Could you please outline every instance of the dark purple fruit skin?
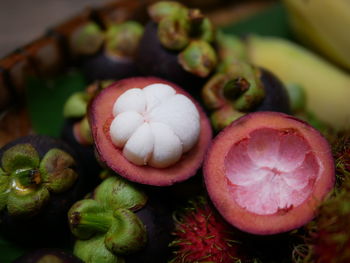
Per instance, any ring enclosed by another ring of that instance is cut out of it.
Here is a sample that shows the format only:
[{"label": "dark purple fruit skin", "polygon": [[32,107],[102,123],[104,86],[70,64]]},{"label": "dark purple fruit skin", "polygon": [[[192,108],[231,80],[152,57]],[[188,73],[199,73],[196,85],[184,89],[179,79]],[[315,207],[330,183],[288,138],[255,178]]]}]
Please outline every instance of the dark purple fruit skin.
[{"label": "dark purple fruit skin", "polygon": [[147,76],[156,76],[167,80],[176,83],[196,97],[199,94],[202,87],[208,78],[202,78],[185,71],[178,62],[178,53],[176,52],[165,49],[161,44],[158,38],[157,31],[157,24],[154,22],[148,22],[145,27],[145,30],[143,36],[140,41],[139,47],[135,61],[141,73]]},{"label": "dark purple fruit skin", "polygon": [[269,71],[265,69],[260,68],[261,74],[260,78],[264,86],[265,96],[262,102],[254,111],[273,111],[280,112],[288,114],[291,114],[290,104],[289,97],[287,91],[282,83],[274,74]]},{"label": "dark purple fruit skin", "polygon": [[86,185],[85,187],[88,192],[93,190],[101,181],[99,175],[102,170],[102,168],[96,158],[94,149],[93,145],[83,145],[78,142],[75,137],[73,131],[74,124],[80,120],[74,119],[65,119],[61,133],[61,139],[67,143],[76,153],[79,162],[83,164],[82,169],[86,178]]},{"label": "dark purple fruit skin", "polygon": [[[81,166],[78,161],[75,170],[79,176],[71,189],[59,194],[54,194],[50,193],[50,199],[44,208],[36,215],[30,218],[16,219],[12,217],[4,210],[0,215],[0,234],[10,240],[27,247],[33,247],[42,246],[49,247],[62,244],[72,240],[67,220],[67,213],[72,204],[83,197],[87,193],[85,188],[86,182]],[[77,161],[76,153],[66,144],[61,140],[42,135],[30,135],[18,139],[6,145],[0,149],[0,160],[5,151],[16,144],[29,143],[37,150],[41,159],[51,148],[58,148],[70,154]]]},{"label": "dark purple fruit skin", "polygon": [[145,248],[136,253],[134,253],[125,257],[126,263],[161,263],[168,262],[171,252],[169,245],[173,238],[170,233],[174,230],[173,218],[172,217],[173,210],[168,205],[167,200],[159,197],[159,196],[147,193],[148,197],[149,198],[145,207],[135,212],[135,213],[141,220],[146,227],[147,233],[147,243]]},{"label": "dark purple fruit skin", "polygon": [[83,72],[86,78],[89,83],[100,80],[118,80],[124,78],[135,76],[139,75],[139,71],[137,66],[132,58],[119,58],[108,56],[103,50],[95,55],[87,57],[82,61],[81,66]]},{"label": "dark purple fruit skin", "polygon": [[[21,256],[13,261],[13,263],[41,263],[43,258],[46,257],[52,256],[54,259],[54,263],[83,263],[83,261],[82,261],[69,252],[61,249],[51,248],[42,248],[34,250],[33,250],[26,253]],[[49,262],[48,259],[43,262]]]}]

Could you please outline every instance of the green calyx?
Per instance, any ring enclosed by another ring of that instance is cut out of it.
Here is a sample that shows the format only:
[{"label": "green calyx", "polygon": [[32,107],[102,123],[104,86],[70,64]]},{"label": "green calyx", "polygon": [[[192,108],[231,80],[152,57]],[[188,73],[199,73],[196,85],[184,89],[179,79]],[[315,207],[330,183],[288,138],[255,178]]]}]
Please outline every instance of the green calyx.
[{"label": "green calyx", "polygon": [[87,116],[86,116],[79,121],[80,122],[75,123],[73,129],[75,138],[77,141],[78,142],[83,145],[92,145],[93,143],[93,139],[89,122]]},{"label": "green calyx", "polygon": [[187,46],[189,42],[189,37],[190,25],[188,19],[180,13],[181,14],[165,17],[159,22],[158,27],[158,37],[162,45],[167,48],[171,50],[181,50]]},{"label": "green calyx", "polygon": [[52,149],[45,154],[41,161],[38,153],[34,147],[30,144],[17,144],[4,152],[1,161],[2,168],[0,171],[0,211],[6,209],[11,216],[31,216],[37,214],[41,209],[50,199],[50,193],[60,193],[66,191],[74,184],[78,176],[75,171],[71,168],[75,163],[74,159],[67,153],[59,149]]},{"label": "green calyx", "polygon": [[149,6],[148,11],[148,13],[153,21],[157,23],[159,23],[163,18],[175,15],[182,12],[186,12],[187,8],[178,2],[172,1],[159,1]]},{"label": "green calyx", "polygon": [[245,43],[238,37],[237,36],[225,34],[220,31],[216,34],[218,57],[220,61],[220,63],[218,71],[221,72],[225,72],[229,66],[232,62],[241,61],[247,61],[248,57]]},{"label": "green calyx", "polygon": [[248,63],[242,62],[236,63],[231,65],[233,66],[228,70],[228,75],[231,79],[224,85],[223,90],[224,96],[231,102],[234,108],[239,111],[248,112],[252,110],[264,99],[265,93],[263,86],[260,80],[259,71],[253,66]]},{"label": "green calyx", "polygon": [[216,32],[215,28],[209,19],[198,9],[190,9],[178,3],[170,1],[160,1],[150,6],[149,13],[151,17],[158,25],[158,37],[161,44],[167,49],[180,52],[178,56],[179,62],[183,69],[191,73],[200,77],[206,77],[215,69],[217,62],[216,50],[210,45],[216,38]]},{"label": "green calyx", "polygon": [[99,262],[116,262],[114,261],[107,261],[113,259],[122,262],[123,256],[139,250],[144,246],[147,240],[147,235],[145,227],[137,215],[133,212],[144,206],[147,200],[146,196],[125,180],[116,176],[108,176],[94,191],[90,196],[92,198],[79,201],[73,205],[69,211],[68,216],[70,227],[72,232],[79,240],[76,242],[74,251],[75,255],[87,262],[94,262],[91,258],[102,258],[106,257],[106,261]]},{"label": "green calyx", "polygon": [[229,125],[234,121],[240,117],[241,117],[245,114],[242,112],[240,112],[233,109],[230,105],[227,105],[213,112],[210,116],[211,123],[215,131],[218,132],[223,129]]},{"label": "green calyx", "polygon": [[103,32],[99,26],[95,23],[93,22],[89,22],[80,28],[72,35],[71,40],[71,46],[75,53],[82,55],[91,55],[96,53],[101,47],[104,41],[104,36]]},{"label": "green calyx", "polygon": [[135,21],[129,21],[122,23],[109,26],[106,33],[106,42],[105,44],[106,52],[110,55],[118,57],[126,57],[130,58],[135,56],[139,43],[144,31],[143,26],[139,23]]},{"label": "green calyx", "polygon": [[63,116],[66,118],[78,118],[82,117],[86,114],[87,110],[87,105],[91,97],[90,96],[87,92],[83,91],[79,91],[81,92],[76,92],[71,95],[67,100],[64,105],[63,110]]},{"label": "green calyx", "polygon": [[306,108],[306,94],[302,86],[298,84],[294,83],[290,83],[286,85],[285,86],[287,90],[290,101],[291,107],[292,112],[296,114],[297,113],[303,112]]},{"label": "green calyx", "polygon": [[204,41],[198,40],[193,40],[186,48],[186,49],[181,52],[178,57],[179,62],[185,70],[194,74],[201,77],[207,77],[214,69],[217,63],[217,59],[215,51],[210,44]]}]

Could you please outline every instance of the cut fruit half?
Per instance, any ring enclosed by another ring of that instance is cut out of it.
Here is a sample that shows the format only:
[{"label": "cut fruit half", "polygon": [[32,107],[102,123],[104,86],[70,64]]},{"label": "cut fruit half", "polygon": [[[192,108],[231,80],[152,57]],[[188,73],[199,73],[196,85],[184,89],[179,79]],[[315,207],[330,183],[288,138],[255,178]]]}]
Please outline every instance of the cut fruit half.
[{"label": "cut fruit half", "polygon": [[154,77],[137,77],[119,80],[99,93],[89,106],[88,115],[96,149],[100,160],[117,173],[132,181],[144,184],[160,186],[167,186],[187,179],[194,175],[201,165],[212,137],[212,133],[209,121],[199,104],[187,93],[173,83]]},{"label": "cut fruit half", "polygon": [[234,122],[217,136],[208,152],[204,165],[204,176],[207,189],[211,199],[224,218],[233,225],[242,230],[250,233],[264,235],[285,232],[299,227],[307,223],[314,217],[317,207],[334,186],[335,176],[333,159],[328,142],[316,130],[306,123],[291,116],[285,114],[273,112],[257,112],[246,115]]}]

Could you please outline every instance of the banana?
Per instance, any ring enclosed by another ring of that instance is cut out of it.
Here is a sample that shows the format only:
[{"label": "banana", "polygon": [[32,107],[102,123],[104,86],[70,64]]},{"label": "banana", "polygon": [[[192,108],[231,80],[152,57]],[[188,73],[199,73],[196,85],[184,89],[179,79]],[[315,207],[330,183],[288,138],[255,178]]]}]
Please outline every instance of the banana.
[{"label": "banana", "polygon": [[350,0],[283,0],[289,15],[289,20],[292,27],[300,40],[319,51],[330,59],[349,70],[350,70],[350,36],[349,32],[350,24]]},{"label": "banana", "polygon": [[249,58],[252,63],[265,68],[269,70],[282,80],[283,84],[295,83],[300,85],[304,88],[307,98],[306,108],[317,116],[322,121],[331,125],[337,129],[341,129],[350,128],[350,75],[340,69],[319,56],[299,45],[287,40],[275,37],[250,36],[247,40],[247,50]]}]

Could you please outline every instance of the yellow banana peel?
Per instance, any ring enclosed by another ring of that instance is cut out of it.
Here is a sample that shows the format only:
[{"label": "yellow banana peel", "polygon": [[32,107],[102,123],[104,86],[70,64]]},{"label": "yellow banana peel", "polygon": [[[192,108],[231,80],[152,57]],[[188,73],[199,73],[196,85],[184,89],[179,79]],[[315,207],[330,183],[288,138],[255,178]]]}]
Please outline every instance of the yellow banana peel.
[{"label": "yellow banana peel", "polygon": [[333,61],[344,67],[350,71],[350,0],[283,0],[289,15],[289,20],[291,25],[299,39],[304,43],[314,48],[318,51],[326,56]]},{"label": "yellow banana peel", "polygon": [[275,37],[250,36],[247,40],[247,47],[249,58],[252,63],[270,70],[286,84],[295,83],[302,85],[305,91],[307,98],[307,103],[306,108],[315,114],[320,120],[329,124],[338,129],[350,128],[350,75],[340,69],[314,53],[291,41]]}]

